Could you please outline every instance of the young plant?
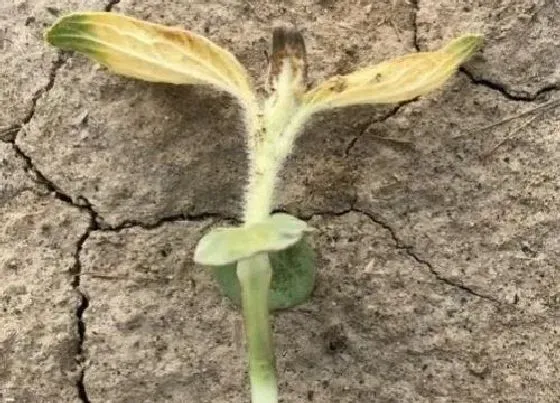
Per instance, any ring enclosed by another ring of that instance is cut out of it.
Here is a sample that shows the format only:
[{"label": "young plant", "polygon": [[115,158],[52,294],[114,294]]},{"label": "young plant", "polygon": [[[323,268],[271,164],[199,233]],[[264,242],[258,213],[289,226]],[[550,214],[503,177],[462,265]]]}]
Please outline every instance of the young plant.
[{"label": "young plant", "polygon": [[269,316],[271,310],[290,307],[305,301],[312,292],[315,272],[313,252],[304,239],[304,235],[311,230],[304,221],[285,213],[271,214],[274,204],[274,195],[279,173],[305,123],[317,112],[351,105],[396,103],[413,99],[438,88],[481,46],[482,36],[470,34],[459,37],[437,51],[413,53],[341,76],[335,76],[308,90],[306,79],[306,53],[302,34],[291,28],[282,27],[274,29],[264,100],[258,97],[247,72],[231,53],[200,35],[177,28],[163,26],[112,13],[79,13],[65,16],[46,32],[46,41],[62,49],[78,51],[122,75],[147,81],[180,84],[206,84],[233,95],[243,107],[249,160],[248,183],[245,194],[243,226],[238,228],[220,228],[212,230],[201,239],[194,253],[195,263],[214,267],[214,272],[224,292],[242,307],[247,339],[252,403],[278,402],[274,351]]}]

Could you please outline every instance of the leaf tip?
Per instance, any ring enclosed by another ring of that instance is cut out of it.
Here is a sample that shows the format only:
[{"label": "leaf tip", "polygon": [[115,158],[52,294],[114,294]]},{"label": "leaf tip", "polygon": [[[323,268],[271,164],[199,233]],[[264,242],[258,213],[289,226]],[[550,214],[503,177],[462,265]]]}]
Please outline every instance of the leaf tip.
[{"label": "leaf tip", "polygon": [[448,43],[443,49],[444,52],[454,55],[458,59],[462,62],[467,60],[469,58],[476,52],[481,49],[484,43],[484,36],[481,34],[471,33],[467,33],[469,34],[464,34]]},{"label": "leaf tip", "polygon": [[54,46],[54,38],[56,34],[56,31],[59,25],[64,17],[61,17],[52,25],[43,31],[43,40],[49,44]]},{"label": "leaf tip", "polygon": [[44,40],[51,45],[67,50],[73,50],[72,39],[76,42],[79,41],[75,38],[80,34],[83,34],[86,30],[86,26],[82,23],[87,21],[88,13],[70,13],[59,18],[53,25],[46,29],[43,35]]},{"label": "leaf tip", "polygon": [[200,240],[195,249],[193,259],[195,263],[200,265],[211,266],[215,264],[212,258],[212,252],[211,254],[212,247],[213,233],[207,234]]}]

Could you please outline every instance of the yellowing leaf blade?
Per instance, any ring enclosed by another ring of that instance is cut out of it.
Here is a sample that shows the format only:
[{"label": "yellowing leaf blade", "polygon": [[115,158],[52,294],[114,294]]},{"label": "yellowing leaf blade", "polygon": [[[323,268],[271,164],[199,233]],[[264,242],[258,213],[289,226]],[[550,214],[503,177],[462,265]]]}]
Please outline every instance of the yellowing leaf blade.
[{"label": "yellowing leaf blade", "polygon": [[92,12],[72,14],[63,17],[46,32],[45,38],[51,44],[63,49],[81,52],[119,74],[129,77],[154,82],[164,82],[178,84],[190,84],[205,83],[230,92],[242,99],[252,98],[252,89],[246,71],[232,54],[202,36],[180,29],[146,22],[115,13]]},{"label": "yellowing leaf blade", "polygon": [[333,77],[306,93],[304,99],[304,104],[313,111],[366,103],[392,103],[406,101],[426,94],[440,87],[448,80],[461,64],[469,58],[482,44],[482,37],[478,35],[465,35],[456,39],[440,50],[433,52],[423,52],[406,55],[374,66],[359,70],[343,77]]}]

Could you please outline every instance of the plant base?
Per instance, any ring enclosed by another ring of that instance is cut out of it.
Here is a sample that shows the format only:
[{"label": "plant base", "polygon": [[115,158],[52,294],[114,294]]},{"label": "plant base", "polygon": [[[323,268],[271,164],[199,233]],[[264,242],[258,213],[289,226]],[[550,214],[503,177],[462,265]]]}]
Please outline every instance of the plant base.
[{"label": "plant base", "polygon": [[[314,288],[316,272],[315,263],[315,253],[306,241],[303,239],[291,247],[282,251],[268,253],[273,272],[268,298],[270,311],[289,308],[302,304],[308,300]],[[223,293],[227,296],[237,305],[241,305],[240,287],[236,272],[236,264],[221,266],[216,266],[212,268],[214,274]]]}]

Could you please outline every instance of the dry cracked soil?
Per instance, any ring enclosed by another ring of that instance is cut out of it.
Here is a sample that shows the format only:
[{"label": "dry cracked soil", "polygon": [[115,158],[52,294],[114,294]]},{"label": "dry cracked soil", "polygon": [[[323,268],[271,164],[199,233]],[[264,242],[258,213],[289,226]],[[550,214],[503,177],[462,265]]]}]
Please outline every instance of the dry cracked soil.
[{"label": "dry cracked soil", "polygon": [[61,14],[78,10],[107,10],[193,30],[232,50],[248,68],[260,87],[272,25],[283,20],[297,25],[306,37],[312,82],[404,53],[433,49],[462,32],[482,32],[487,40],[483,51],[461,69],[444,90],[402,105],[351,108],[317,116],[299,139],[296,152],[285,168],[277,207],[310,221],[317,229],[311,240],[318,253],[318,282],[311,300],[299,308],[275,314],[274,326],[282,402],[560,402],[560,2],[556,0],[392,0],[218,1],[188,0],[0,0],[0,402],[25,403],[247,402],[248,388],[241,321],[238,311],[222,296],[207,270],[192,264],[193,246],[211,224],[238,221],[246,165],[238,106],[229,97],[203,88],[147,84],[114,76],[78,55],[58,52],[42,43],[42,32]]}]

